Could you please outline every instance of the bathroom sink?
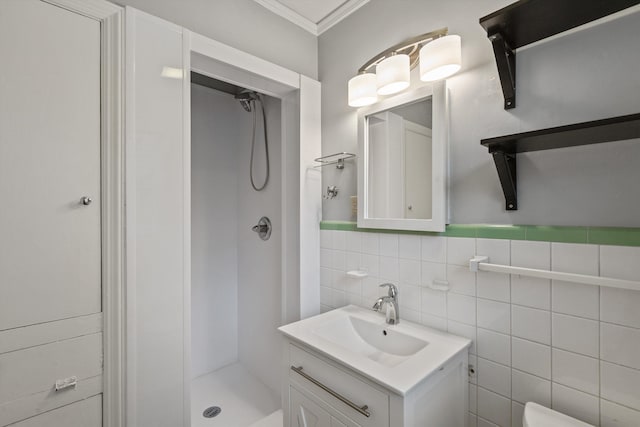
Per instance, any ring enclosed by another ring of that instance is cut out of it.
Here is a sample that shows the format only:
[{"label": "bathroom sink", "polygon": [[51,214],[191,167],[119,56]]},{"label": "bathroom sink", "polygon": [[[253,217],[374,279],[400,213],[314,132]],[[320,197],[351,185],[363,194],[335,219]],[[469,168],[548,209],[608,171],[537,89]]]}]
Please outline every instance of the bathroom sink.
[{"label": "bathroom sink", "polygon": [[280,327],[280,332],[297,343],[311,348],[360,373],[370,379],[402,395],[436,372],[450,360],[461,352],[466,351],[471,344],[470,340],[410,322],[403,319],[396,325],[386,324],[384,315],[354,305],[350,305]]},{"label": "bathroom sink", "polygon": [[348,350],[365,356],[372,360],[388,366],[395,366],[424,348],[429,343],[424,340],[398,331],[379,321],[374,322],[350,315],[345,315],[326,322],[313,330],[315,334]]}]

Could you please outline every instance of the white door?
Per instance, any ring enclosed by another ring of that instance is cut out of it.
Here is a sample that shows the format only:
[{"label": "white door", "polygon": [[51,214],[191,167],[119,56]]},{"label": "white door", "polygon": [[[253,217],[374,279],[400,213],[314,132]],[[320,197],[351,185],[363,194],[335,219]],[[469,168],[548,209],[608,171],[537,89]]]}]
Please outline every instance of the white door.
[{"label": "white door", "polygon": [[404,218],[413,219],[432,219],[432,135],[430,129],[405,120],[404,125],[404,164],[405,194],[404,198],[405,210]]},{"label": "white door", "polygon": [[[16,425],[50,426],[52,420],[82,419],[85,427],[101,426],[100,406],[102,389],[101,193],[101,25],[98,21],[39,0],[0,0],[0,344],[0,408],[0,426],[28,419]],[[77,377],[78,385],[55,393],[54,385],[59,379],[71,382]],[[93,395],[90,406],[81,403]]]}]

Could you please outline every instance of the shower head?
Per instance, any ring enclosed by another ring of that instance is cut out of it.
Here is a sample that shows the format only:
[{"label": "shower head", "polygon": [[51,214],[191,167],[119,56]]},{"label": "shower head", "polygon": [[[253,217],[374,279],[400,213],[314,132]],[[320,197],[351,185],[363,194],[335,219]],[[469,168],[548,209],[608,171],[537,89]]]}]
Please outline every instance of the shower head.
[{"label": "shower head", "polygon": [[260,99],[257,92],[246,91],[235,95],[235,99],[239,101],[243,108],[248,112],[252,112],[252,102]]}]

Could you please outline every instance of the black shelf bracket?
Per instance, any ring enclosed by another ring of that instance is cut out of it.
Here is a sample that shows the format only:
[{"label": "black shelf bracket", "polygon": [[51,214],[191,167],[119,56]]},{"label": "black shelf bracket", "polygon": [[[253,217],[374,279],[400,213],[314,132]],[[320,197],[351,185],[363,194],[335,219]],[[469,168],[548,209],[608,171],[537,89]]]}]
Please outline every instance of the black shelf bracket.
[{"label": "black shelf bracket", "polygon": [[504,38],[499,32],[488,37],[492,44],[504,98],[504,109],[510,109],[515,108],[516,104],[516,52],[508,44]]},{"label": "black shelf bracket", "polygon": [[640,139],[640,113],[628,115],[580,123],[485,139],[481,140],[482,145],[488,148],[489,152],[493,157],[506,202],[506,211],[518,210],[517,195],[516,154],[521,153],[555,149],[618,141]]},{"label": "black shelf bracket", "polygon": [[504,96],[504,109],[511,109],[515,107],[515,51],[522,47],[588,23],[636,5],[640,4],[640,0],[520,0],[512,4],[481,18],[480,25],[485,29],[493,47]]},{"label": "black shelf bracket", "polygon": [[491,153],[493,157],[505,198],[506,210],[518,210],[517,199],[517,177],[516,172],[517,163],[515,154],[511,154],[500,151]]}]

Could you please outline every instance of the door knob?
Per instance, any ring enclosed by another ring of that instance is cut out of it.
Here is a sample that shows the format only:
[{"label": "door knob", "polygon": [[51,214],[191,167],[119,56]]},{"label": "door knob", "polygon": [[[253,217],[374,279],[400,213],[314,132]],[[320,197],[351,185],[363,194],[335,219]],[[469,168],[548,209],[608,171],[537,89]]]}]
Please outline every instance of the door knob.
[{"label": "door knob", "polygon": [[92,202],[92,201],[91,197],[85,196],[84,195],[81,199],[81,204],[87,206],[91,204]]}]

